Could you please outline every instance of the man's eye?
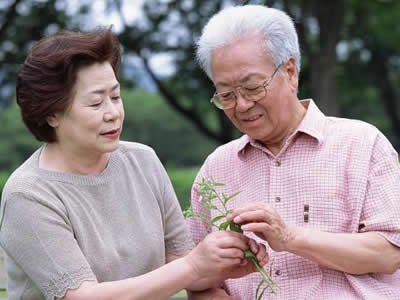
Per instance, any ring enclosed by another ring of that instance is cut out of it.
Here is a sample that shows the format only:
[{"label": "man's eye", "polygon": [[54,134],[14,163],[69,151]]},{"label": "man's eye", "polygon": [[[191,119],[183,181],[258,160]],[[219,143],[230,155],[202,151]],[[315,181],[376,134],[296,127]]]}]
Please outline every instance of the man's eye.
[{"label": "man's eye", "polygon": [[114,96],[113,95],[112,100],[120,100],[121,98],[119,95],[118,96]]},{"label": "man's eye", "polygon": [[93,107],[99,107],[100,106],[102,102],[98,102],[96,103],[91,104],[88,106]]},{"label": "man's eye", "polygon": [[258,86],[254,87],[243,87],[242,89],[245,94],[251,95],[255,95],[263,92],[264,91],[264,87],[262,86]]},{"label": "man's eye", "polygon": [[233,94],[233,92],[222,92],[224,93],[219,93],[218,96],[221,100],[228,100],[232,98]]},{"label": "man's eye", "polygon": [[262,86],[256,85],[258,86],[253,86],[243,87],[244,90],[249,91],[254,91],[262,89]]}]

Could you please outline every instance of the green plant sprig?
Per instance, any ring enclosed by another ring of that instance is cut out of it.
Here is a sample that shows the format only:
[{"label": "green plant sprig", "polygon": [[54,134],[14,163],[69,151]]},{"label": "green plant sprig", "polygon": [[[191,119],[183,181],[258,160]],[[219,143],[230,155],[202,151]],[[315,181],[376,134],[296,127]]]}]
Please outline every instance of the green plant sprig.
[{"label": "green plant sprig", "polygon": [[[209,213],[213,210],[218,212],[219,214],[209,221],[203,213],[193,211],[192,207],[187,208],[184,212],[185,218],[194,217],[198,217],[204,222],[208,223],[210,226],[215,227],[219,230],[228,230],[240,233],[244,233],[240,224],[237,224],[232,221],[227,221],[226,218],[232,211],[227,205],[230,200],[237,196],[241,192],[238,192],[228,195],[218,192],[216,188],[226,186],[222,183],[217,182],[212,179],[206,179],[202,178],[201,182],[196,183],[198,187],[198,192],[202,199],[202,205]],[[276,289],[280,287],[277,284],[272,278],[272,269],[270,269],[269,273],[261,266],[255,254],[249,249],[244,250],[245,258],[249,258],[256,268],[259,273],[261,274],[262,278],[256,289],[255,299],[260,300],[266,289],[269,289],[271,293],[276,294]],[[222,209],[217,206],[214,202],[220,202]]]}]

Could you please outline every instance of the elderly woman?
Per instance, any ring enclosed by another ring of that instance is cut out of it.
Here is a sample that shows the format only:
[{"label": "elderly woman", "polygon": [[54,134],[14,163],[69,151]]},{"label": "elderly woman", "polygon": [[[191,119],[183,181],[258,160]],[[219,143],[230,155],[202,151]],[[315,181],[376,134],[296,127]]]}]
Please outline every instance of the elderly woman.
[{"label": "elderly woman", "polygon": [[255,271],[243,258],[243,251],[250,246],[264,264],[267,259],[265,248],[242,235],[230,232],[220,232],[209,235],[193,250],[177,200],[167,174],[152,149],[144,145],[119,141],[124,119],[124,112],[117,75],[120,63],[120,53],[118,41],[110,29],[101,29],[95,32],[83,33],[65,32],[43,39],[34,46],[19,73],[17,81],[17,100],[26,126],[43,145],[11,175],[4,189],[1,204],[0,242],[6,254],[9,299],[165,299],[184,288],[199,290],[218,285],[226,278],[239,277]]}]

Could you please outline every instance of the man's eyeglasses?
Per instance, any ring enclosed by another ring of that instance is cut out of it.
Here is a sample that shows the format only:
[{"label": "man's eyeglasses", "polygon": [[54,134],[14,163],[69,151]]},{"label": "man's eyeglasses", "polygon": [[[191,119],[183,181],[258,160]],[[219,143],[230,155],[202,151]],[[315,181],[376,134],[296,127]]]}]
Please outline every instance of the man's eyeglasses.
[{"label": "man's eyeglasses", "polygon": [[214,104],[218,108],[223,110],[228,109],[234,108],[236,104],[237,96],[236,91],[239,92],[242,97],[248,101],[256,102],[260,100],[266,96],[267,92],[267,87],[272,81],[275,75],[281,66],[282,64],[281,62],[270,77],[261,85],[254,87],[239,86],[229,91],[220,92],[216,92],[211,99],[210,102]]}]

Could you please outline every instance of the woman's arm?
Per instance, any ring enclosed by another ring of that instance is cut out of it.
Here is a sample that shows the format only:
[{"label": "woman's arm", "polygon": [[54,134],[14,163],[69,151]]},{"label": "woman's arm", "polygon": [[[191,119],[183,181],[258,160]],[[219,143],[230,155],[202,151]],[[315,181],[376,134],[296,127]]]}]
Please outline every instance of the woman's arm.
[{"label": "woman's arm", "polygon": [[67,300],[87,300],[96,299],[100,300],[104,299],[127,300],[133,299],[137,300],[142,299],[161,299],[165,299],[181,290],[186,286],[191,284],[200,278],[198,273],[194,272],[193,268],[186,260],[186,258],[180,258],[153,271],[137,277],[116,281],[99,283],[92,281],[86,281],[81,284],[80,287],[74,290],[68,290],[66,294],[62,299]]},{"label": "woman's arm", "polygon": [[[235,270],[236,274],[240,269],[244,275],[254,270],[246,266],[249,264],[243,264],[243,250],[248,248],[248,238],[239,233],[220,231],[209,235],[195,248],[185,256],[174,260],[159,268],[143,275],[132,278],[117,281],[100,283],[92,281],[87,281],[80,285],[80,287],[74,290],[68,290],[63,300],[93,300],[112,299],[114,300],[165,299],[179,291],[185,288],[196,289],[204,289],[217,278],[221,281]],[[214,280],[204,280],[211,277]],[[267,259],[264,256],[263,261]]]}]

